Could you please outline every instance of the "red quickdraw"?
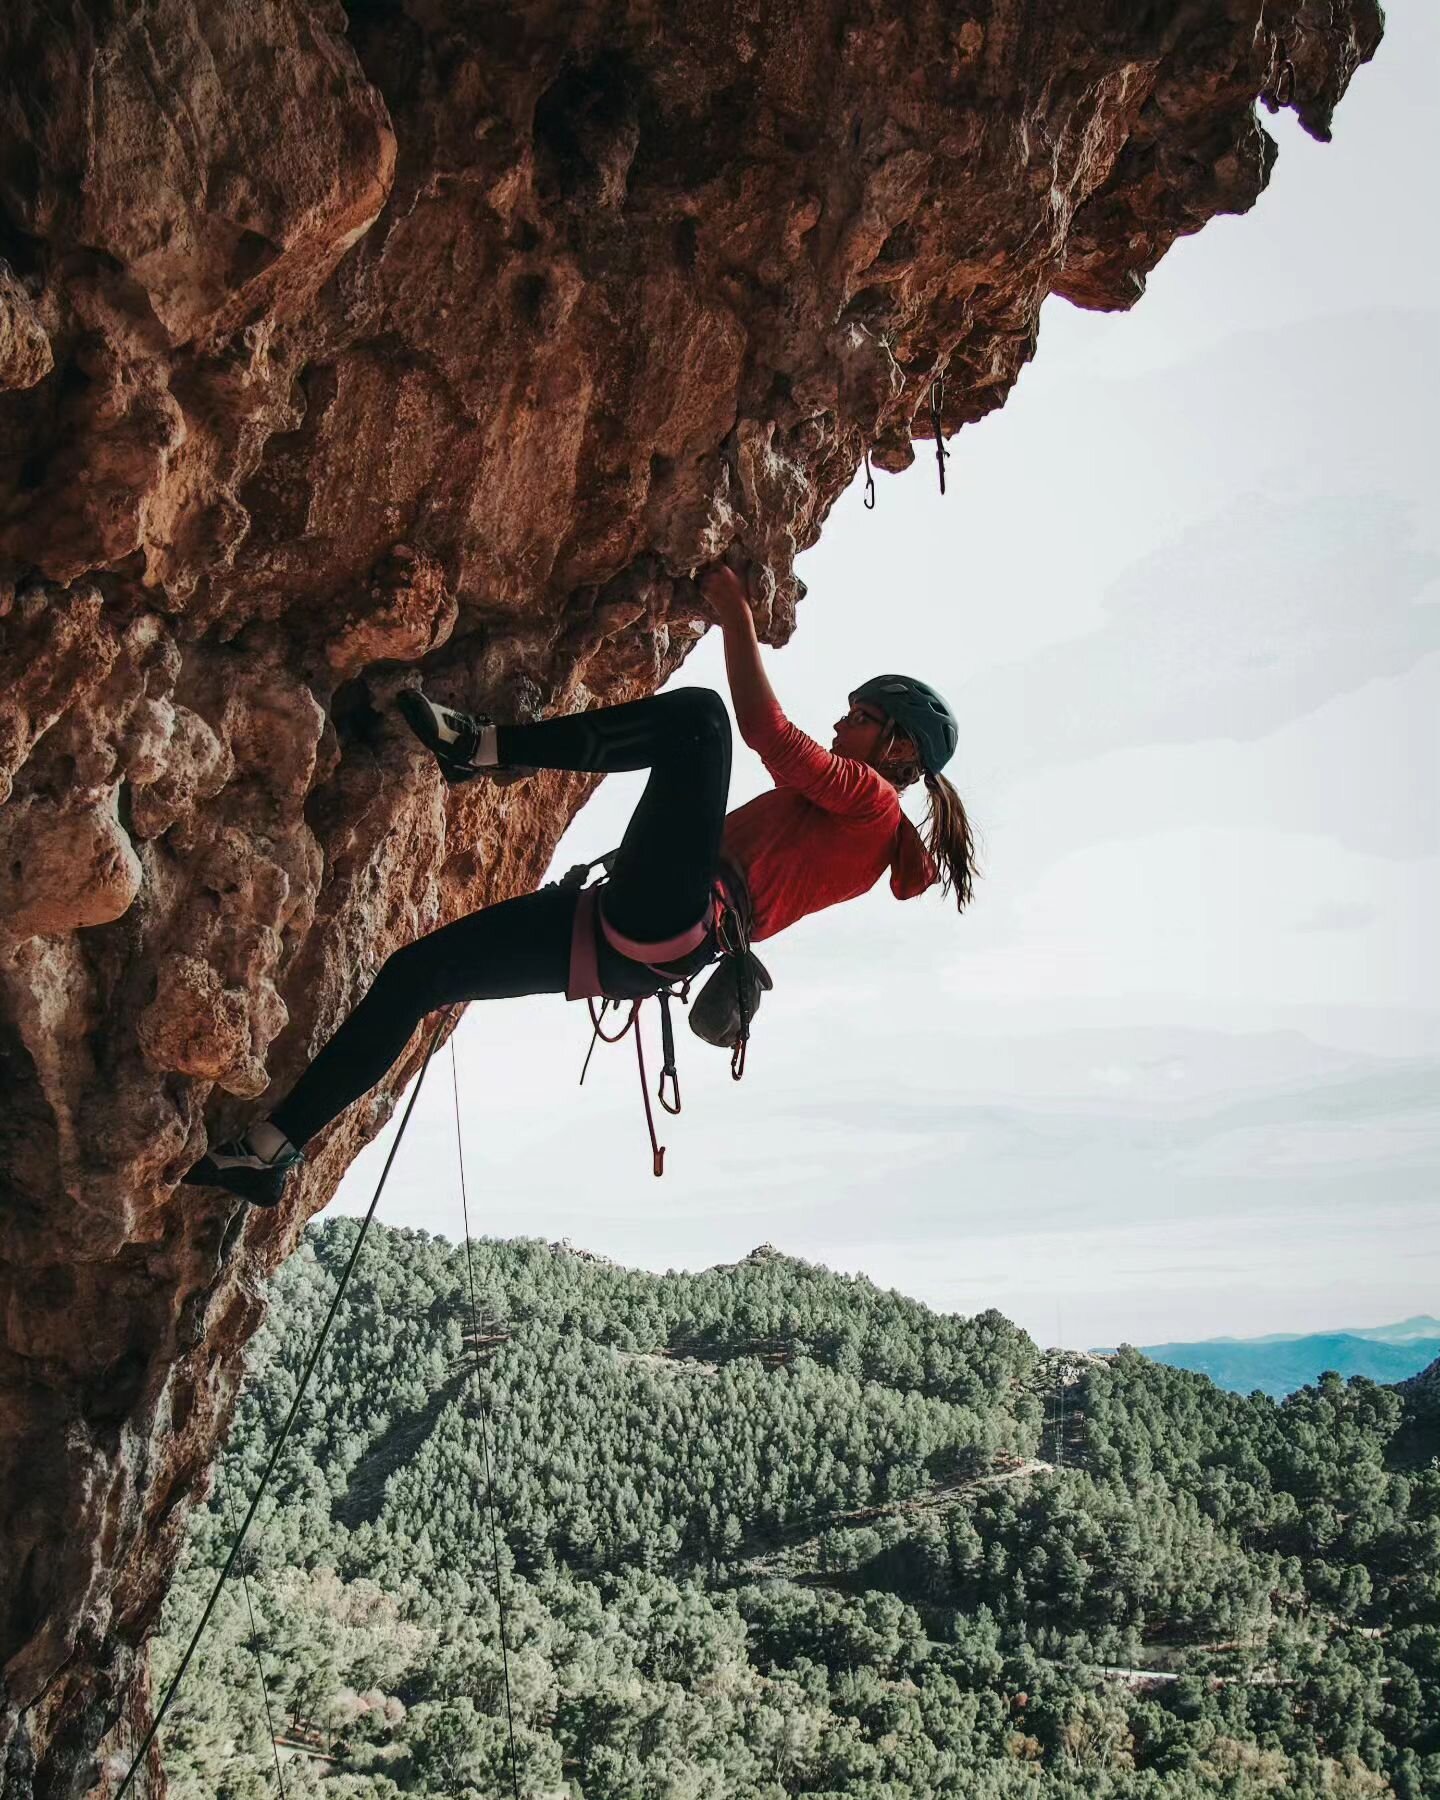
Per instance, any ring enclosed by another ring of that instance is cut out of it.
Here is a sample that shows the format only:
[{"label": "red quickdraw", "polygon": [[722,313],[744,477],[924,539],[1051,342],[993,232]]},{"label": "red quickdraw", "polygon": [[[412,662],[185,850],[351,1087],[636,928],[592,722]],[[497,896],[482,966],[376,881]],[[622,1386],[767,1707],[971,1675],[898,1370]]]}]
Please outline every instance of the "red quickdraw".
[{"label": "red quickdraw", "polygon": [[[652,1172],[658,1178],[663,1177],[665,1148],[658,1140],[648,1087],[640,1019],[644,997],[631,1001],[625,1024],[617,1032],[609,1033],[604,1030],[605,1013],[610,1006],[620,1007],[622,1002],[603,999],[597,1009],[594,999],[587,1000],[593,1030],[580,1077],[583,1085],[597,1043],[616,1044],[633,1031],[642,1099],[652,1154]],[[663,1064],[656,1096],[667,1113],[677,1117],[682,1110],[669,1001],[675,998],[687,1001],[690,983],[687,979],[678,989],[661,989],[657,996],[661,1004]],[[673,1096],[673,1103],[667,1096],[667,1081]]]}]

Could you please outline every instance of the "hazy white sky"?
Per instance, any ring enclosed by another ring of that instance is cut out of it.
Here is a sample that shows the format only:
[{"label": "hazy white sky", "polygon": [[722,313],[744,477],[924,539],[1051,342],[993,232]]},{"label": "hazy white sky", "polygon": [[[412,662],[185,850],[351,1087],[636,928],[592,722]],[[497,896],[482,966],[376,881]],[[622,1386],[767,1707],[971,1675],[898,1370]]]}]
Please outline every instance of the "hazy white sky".
[{"label": "hazy white sky", "polygon": [[[883,668],[913,669],[952,695],[963,724],[954,777],[984,835],[986,877],[963,920],[935,896],[900,906],[886,890],[804,922],[767,947],[777,985],[757,1023],[749,1076],[735,1087],[723,1055],[680,1031],[684,1116],[664,1121],[669,1171],[654,1181],[629,1047],[598,1055],[584,1091],[574,1089],[589,1030],[582,1008],[547,998],[472,1008],[456,1036],[474,1229],[558,1238],[655,1270],[731,1261],[762,1241],[965,1313],[995,1305],[1044,1341],[1089,1344],[1322,1328],[1434,1311],[1440,1290],[1440,982],[1432,921],[1440,915],[1440,533],[1433,504],[1440,467],[1440,304],[1432,229],[1440,20],[1422,0],[1400,0],[1375,63],[1359,73],[1326,147],[1273,120],[1282,148],[1270,189],[1245,219],[1221,219],[1171,250],[1133,313],[1102,317],[1048,302],[1036,358],[1002,412],[956,437],[943,501],[928,443],[904,476],[880,475],[874,513],[851,490],[800,567],[810,589],[795,640],[769,666],[795,720],[824,737],[855,682]],[[459,1235],[448,1062],[432,1072],[381,1210],[386,1220]],[[560,866],[611,846],[638,791],[639,777],[609,781],[561,846]],[[355,1163],[334,1205],[364,1210],[390,1131]],[[678,679],[724,687],[718,643],[707,639]],[[764,772],[739,749],[733,801],[759,791]]]}]

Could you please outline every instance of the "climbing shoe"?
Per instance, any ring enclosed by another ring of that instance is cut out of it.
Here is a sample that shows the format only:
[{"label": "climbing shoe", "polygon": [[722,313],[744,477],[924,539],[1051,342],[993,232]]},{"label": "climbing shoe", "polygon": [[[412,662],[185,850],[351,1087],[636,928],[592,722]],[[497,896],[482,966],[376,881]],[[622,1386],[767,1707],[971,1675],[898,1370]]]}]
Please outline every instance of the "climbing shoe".
[{"label": "climbing shoe", "polygon": [[273,1207],[282,1199],[289,1173],[304,1160],[301,1152],[288,1143],[270,1159],[261,1156],[242,1138],[212,1146],[182,1179],[185,1185],[218,1187],[257,1206]]},{"label": "climbing shoe", "polygon": [[431,701],[417,689],[404,689],[396,697],[397,707],[413,732],[435,756],[447,783],[455,785],[489,772],[472,761],[479,747],[482,727],[491,722],[483,716],[474,717]]},{"label": "climbing shoe", "polygon": [[532,768],[476,762],[484,732],[489,731],[493,741],[493,721],[486,715],[469,715],[432,701],[417,689],[404,689],[396,697],[397,707],[415,735],[435,755],[447,784],[456,785],[483,776],[500,786],[507,786],[534,773]]}]

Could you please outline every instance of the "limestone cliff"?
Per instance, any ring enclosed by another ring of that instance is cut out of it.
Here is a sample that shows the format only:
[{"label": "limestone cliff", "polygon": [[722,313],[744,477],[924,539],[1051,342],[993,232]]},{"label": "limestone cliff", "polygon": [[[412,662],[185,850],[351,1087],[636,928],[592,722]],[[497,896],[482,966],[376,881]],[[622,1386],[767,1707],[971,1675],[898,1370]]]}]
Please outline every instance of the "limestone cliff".
[{"label": "limestone cliff", "polygon": [[998,406],[1034,347],[1040,301],[1054,291],[1088,307],[1128,307],[1173,238],[1254,201],[1274,154],[1254,105],[1291,106],[1315,136],[1381,32],[1375,0],[967,0],[791,0],[557,7],[406,0],[10,0],[0,12],[0,1571],[0,1744],[7,1796],[111,1793],[145,1704],[143,1646],[261,1309],[259,1286],[392,1104],[395,1084],[338,1128],[279,1217],[179,1195],[174,1182],[212,1134],[248,1119],[270,1084],[284,1087],[395,947],[438,922],[535,882],[585,785],[549,776],[505,791],[445,793],[387,704],[421,663],[432,688],[513,715],[586,707],[652,690],[696,641],[693,570],[734,543],[770,570],[760,609],[771,642],[789,636],[801,591],[792,568],[868,449],[881,469],[905,468],[937,392],[946,433]]}]

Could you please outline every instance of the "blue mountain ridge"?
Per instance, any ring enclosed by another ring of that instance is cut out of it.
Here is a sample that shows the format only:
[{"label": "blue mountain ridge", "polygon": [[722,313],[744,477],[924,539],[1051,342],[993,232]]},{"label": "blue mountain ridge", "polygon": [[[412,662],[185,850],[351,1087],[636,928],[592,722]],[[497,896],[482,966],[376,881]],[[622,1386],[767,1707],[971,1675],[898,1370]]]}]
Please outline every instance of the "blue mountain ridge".
[{"label": "blue mountain ridge", "polygon": [[1401,1321],[1374,1327],[1339,1327],[1328,1333],[1317,1334],[1295,1333],[1273,1333],[1244,1338],[1219,1336],[1204,1343],[1266,1345],[1296,1343],[1314,1336],[1355,1338],[1391,1344],[1404,1344],[1419,1340],[1440,1340],[1440,1319],[1427,1315],[1417,1315]]},{"label": "blue mountain ridge", "polygon": [[[1258,1390],[1277,1400],[1315,1381],[1327,1370],[1346,1376],[1364,1376],[1381,1383],[1395,1383],[1418,1373],[1440,1358],[1440,1321],[1420,1317],[1395,1326],[1302,1335],[1236,1339],[1227,1338],[1137,1346],[1144,1355],[1157,1362],[1206,1375],[1219,1386],[1243,1394]],[[1409,1327],[1431,1327],[1430,1336],[1410,1335]]]}]

